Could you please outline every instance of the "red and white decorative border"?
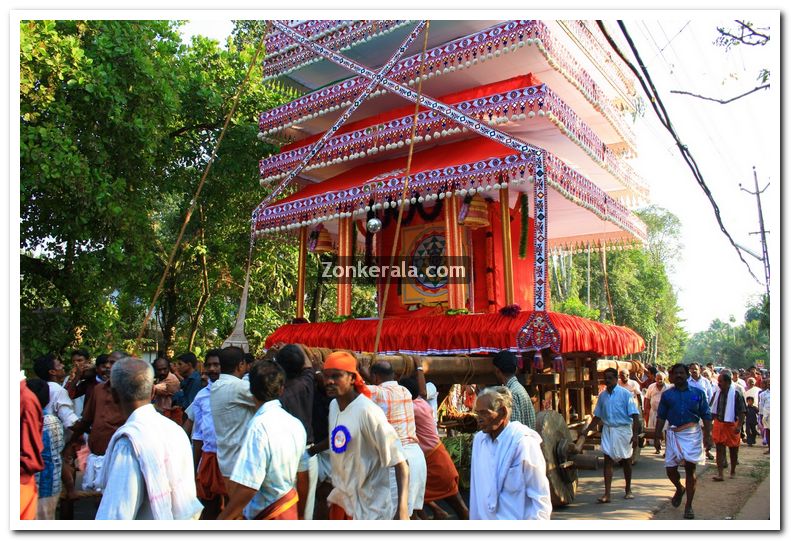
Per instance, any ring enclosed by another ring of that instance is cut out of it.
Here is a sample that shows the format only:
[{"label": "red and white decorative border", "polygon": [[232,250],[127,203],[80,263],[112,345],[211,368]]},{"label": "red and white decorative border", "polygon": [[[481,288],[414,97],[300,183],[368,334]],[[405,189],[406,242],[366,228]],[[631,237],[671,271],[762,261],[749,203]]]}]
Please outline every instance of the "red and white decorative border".
[{"label": "red and white decorative border", "polygon": [[[428,51],[428,72],[422,77],[429,78],[473,66],[527,46],[536,45],[547,61],[578,89],[607,119],[630,146],[634,148],[634,135],[623,117],[612,105],[598,86],[577,62],[552,36],[549,30],[541,21],[528,20],[524,21],[510,21],[466,37],[458,39]],[[348,105],[351,96],[359,95],[361,87],[368,83],[364,77],[354,77],[311,93],[289,103],[262,113],[259,119],[259,127],[262,137],[312,118],[319,117]],[[398,63],[392,71],[392,80],[412,87],[417,81],[420,55],[415,55]],[[371,97],[383,94],[385,90],[372,92]]]},{"label": "red and white decorative border", "polygon": [[[631,166],[609,149],[598,136],[573,110],[545,85],[541,84],[511,90],[456,103],[452,106],[469,116],[491,125],[523,121],[537,117],[545,117],[582,149],[600,166],[618,178],[626,188],[632,190],[639,198],[648,199],[648,189]],[[413,116],[409,115],[332,137],[320,152],[315,155],[316,161],[303,170],[319,169],[338,163],[356,160],[365,156],[403,147],[410,144]],[[284,178],[295,164],[302,162],[311,151],[311,145],[306,145],[262,159],[259,163],[262,185]],[[454,135],[466,130],[435,111],[430,110],[419,112],[415,141],[418,144]]]},{"label": "red and white decorative border", "polygon": [[513,188],[534,181],[537,161],[541,155],[547,184],[568,199],[592,212],[602,219],[612,222],[641,241],[647,239],[645,225],[617,201],[606,194],[597,186],[570,168],[551,153],[540,151],[516,154],[416,173],[410,176],[409,183],[411,192],[405,201],[400,198],[403,187],[403,171],[395,171],[346,190],[331,192],[283,203],[275,203],[259,210],[254,217],[255,235],[286,231],[344,217],[364,215],[371,209],[375,210],[456,196],[463,196],[469,193],[481,193],[506,187],[506,178]]},{"label": "red and white decorative border", "polygon": [[[366,42],[417,21],[401,20],[357,20],[353,21],[310,21],[293,27],[301,33],[309,35],[318,43],[334,50],[346,50],[358,44]],[[285,75],[302,67],[321,60],[321,57],[304,48],[299,47],[281,33],[270,33],[272,37],[267,39],[267,55],[264,62],[264,81]]]}]

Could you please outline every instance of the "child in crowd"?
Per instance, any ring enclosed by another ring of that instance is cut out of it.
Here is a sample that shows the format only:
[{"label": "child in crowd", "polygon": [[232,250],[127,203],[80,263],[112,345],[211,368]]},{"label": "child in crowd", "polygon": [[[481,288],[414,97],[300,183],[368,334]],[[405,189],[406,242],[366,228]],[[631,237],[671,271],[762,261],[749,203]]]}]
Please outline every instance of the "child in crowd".
[{"label": "child in crowd", "polygon": [[747,407],[746,410],[746,444],[751,447],[755,444],[758,428],[758,409],[754,402],[755,402],[753,397],[747,397],[746,402]]}]

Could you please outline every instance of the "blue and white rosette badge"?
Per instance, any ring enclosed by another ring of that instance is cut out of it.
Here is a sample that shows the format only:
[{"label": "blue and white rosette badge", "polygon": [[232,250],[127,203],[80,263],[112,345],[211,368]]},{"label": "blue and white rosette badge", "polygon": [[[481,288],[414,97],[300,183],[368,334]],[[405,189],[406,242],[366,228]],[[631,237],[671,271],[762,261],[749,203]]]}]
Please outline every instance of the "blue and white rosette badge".
[{"label": "blue and white rosette badge", "polygon": [[333,430],[331,434],[331,439],[330,439],[332,451],[338,454],[345,452],[347,448],[348,444],[351,440],[351,435],[348,429],[342,425],[338,425]]}]

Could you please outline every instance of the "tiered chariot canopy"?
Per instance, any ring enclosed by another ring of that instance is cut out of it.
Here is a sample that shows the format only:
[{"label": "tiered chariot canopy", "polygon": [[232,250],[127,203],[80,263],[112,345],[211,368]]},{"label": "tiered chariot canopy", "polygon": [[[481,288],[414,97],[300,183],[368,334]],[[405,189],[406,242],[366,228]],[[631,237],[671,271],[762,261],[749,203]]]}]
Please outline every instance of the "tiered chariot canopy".
[{"label": "tiered chariot canopy", "polygon": [[[519,193],[530,193],[529,220],[532,232],[531,262],[536,272],[517,274],[517,282],[530,282],[536,290],[516,300],[535,300],[534,311],[539,314],[548,308],[546,262],[548,251],[640,244],[646,237],[645,225],[628,209],[647,201],[648,190],[625,159],[636,154],[635,141],[627,119],[633,110],[634,87],[623,66],[607,50],[595,24],[578,21],[430,21],[425,59],[421,23],[414,21],[335,21],[277,22],[267,39],[265,75],[306,93],[301,98],[260,114],[260,138],[282,143],[281,152],[260,161],[261,184],[276,189],[253,213],[254,236],[320,230],[340,246],[339,232],[351,231],[352,242],[365,242],[365,229],[338,227],[347,220],[364,222],[369,216],[405,205],[428,207],[452,200],[445,213],[477,195],[491,208],[505,208],[511,222],[519,222]],[[625,328],[616,348],[578,339],[600,354],[627,354],[643,349],[642,338]],[[517,344],[517,336],[527,335],[536,318],[527,310],[520,317],[522,332],[512,334],[509,343],[488,343],[477,351],[505,348],[528,349],[536,343]],[[585,329],[579,332],[600,332],[552,313],[555,327]],[[414,105],[419,81],[422,106],[413,127]],[[367,335],[363,323],[355,332],[361,349]],[[472,298],[462,297],[462,303],[473,312],[480,312]],[[502,224],[505,251],[510,253],[508,227]],[[407,155],[411,146],[414,152],[407,178]],[[406,180],[409,186],[405,201],[401,197]],[[557,352],[573,350],[549,344]],[[461,252],[474,251],[475,239],[472,243]],[[502,307],[503,302],[488,300],[490,305]],[[284,197],[288,185],[298,187]],[[437,350],[428,343],[420,351]],[[315,333],[331,336],[313,325]]]}]

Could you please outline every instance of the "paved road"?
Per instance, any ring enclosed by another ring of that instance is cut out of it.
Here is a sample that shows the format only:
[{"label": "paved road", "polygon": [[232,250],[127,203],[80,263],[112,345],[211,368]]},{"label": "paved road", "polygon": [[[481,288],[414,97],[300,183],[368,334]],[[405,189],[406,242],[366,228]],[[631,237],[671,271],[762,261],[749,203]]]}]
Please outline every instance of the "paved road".
[{"label": "paved road", "polygon": [[673,486],[666,477],[662,455],[655,455],[653,447],[646,445],[637,464],[633,466],[632,491],[636,497],[631,500],[623,500],[624,489],[623,470],[615,467],[612,488],[612,501],[608,504],[599,504],[595,500],[604,494],[603,471],[579,471],[578,491],[573,503],[565,507],[554,510],[550,519],[557,520],[603,519],[608,520],[650,520],[654,512],[667,505],[674,492]]},{"label": "paved road", "polygon": [[[682,520],[683,505],[678,509],[673,509],[668,505],[674,491],[665,473],[663,458],[659,455],[655,455],[652,447],[648,446],[642,449],[643,453],[637,465],[633,467],[632,489],[636,498],[632,500],[623,500],[624,482],[622,468],[615,468],[611,504],[598,504],[595,500],[603,494],[603,482],[602,471],[579,471],[578,491],[574,502],[568,506],[554,510],[552,514],[552,520],[647,520],[652,519],[655,512],[670,509],[670,513],[664,512],[663,518]],[[758,487],[734,519],[769,519],[769,482],[767,477]],[[89,500],[82,500],[75,507],[75,519],[89,520],[93,518],[96,508],[96,503]],[[699,476],[710,476],[714,467],[711,463],[698,469]],[[697,497],[705,497],[705,493],[712,489],[710,485],[702,488]],[[442,507],[453,516],[452,510],[443,503]],[[468,500],[468,491],[462,491],[464,498]],[[761,449],[754,454],[763,453]]]}]

